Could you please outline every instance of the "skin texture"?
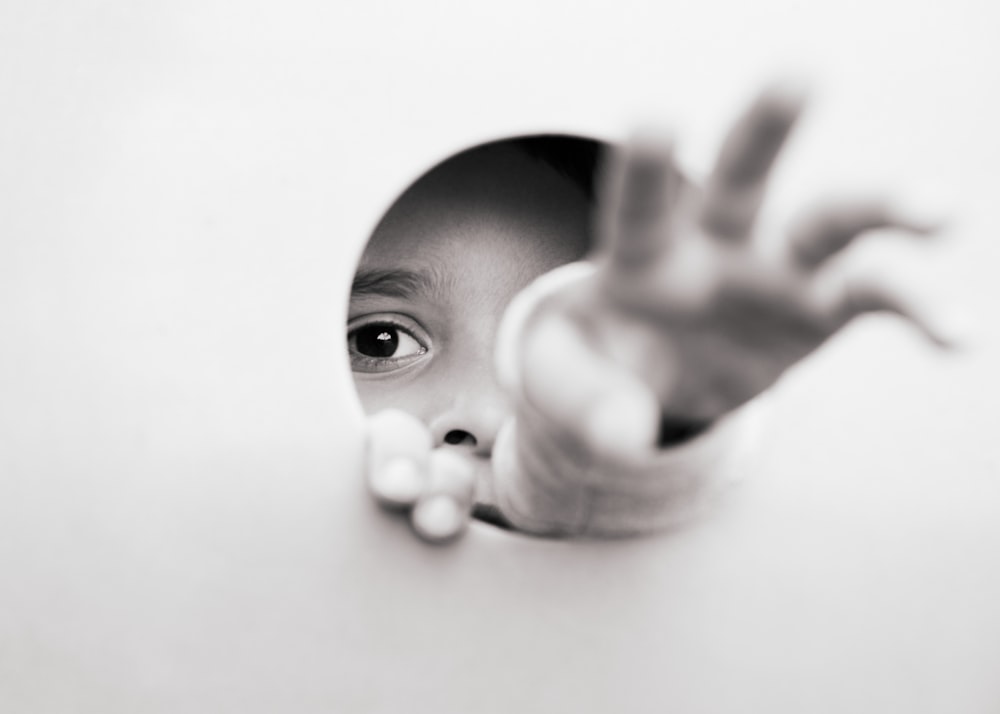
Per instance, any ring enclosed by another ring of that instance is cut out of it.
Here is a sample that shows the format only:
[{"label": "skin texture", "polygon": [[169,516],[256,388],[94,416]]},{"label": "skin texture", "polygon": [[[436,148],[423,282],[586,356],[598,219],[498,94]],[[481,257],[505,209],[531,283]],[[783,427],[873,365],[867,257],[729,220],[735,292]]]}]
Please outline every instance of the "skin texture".
[{"label": "skin texture", "polygon": [[[374,497],[389,503],[377,477],[398,454],[392,430],[431,431],[423,446],[409,453],[412,517],[417,532],[432,541],[448,540],[462,530],[439,499],[449,493],[458,510],[471,508],[471,483],[475,481],[480,500],[501,502],[518,529],[541,534],[614,536],[636,534],[668,522],[679,491],[686,501],[699,482],[691,478],[682,490],[659,465],[661,424],[665,418],[678,423],[712,424],[754,398],[856,316],[873,311],[891,311],[908,320],[939,345],[948,341],[901,296],[870,276],[853,275],[832,258],[869,230],[889,228],[923,236],[937,226],[902,214],[888,202],[871,198],[831,201],[807,212],[782,236],[758,236],[757,221],[771,170],[804,105],[802,93],[784,86],[766,89],[733,125],[704,188],[687,185],[674,165],[672,144],[655,135],[638,134],[619,149],[607,170],[596,213],[597,249],[588,257],[596,269],[538,302],[523,327],[514,360],[521,380],[514,394],[500,391],[493,373],[493,337],[506,305],[532,278],[579,257],[585,248],[591,210],[569,182],[524,158],[498,154],[439,168],[401,199],[379,227],[358,273],[404,265],[438,273],[437,287],[394,308],[419,312],[429,336],[410,362],[390,373],[354,375],[367,412],[393,408],[405,411],[372,423],[368,471]],[[467,457],[443,479],[423,451],[449,449]],[[357,296],[351,302],[352,319],[394,306]],[[491,482],[490,455],[506,464]],[[432,527],[420,527],[428,513],[444,513]],[[649,511],[649,503],[662,504],[663,518]],[[516,423],[516,438],[501,426]]]}]

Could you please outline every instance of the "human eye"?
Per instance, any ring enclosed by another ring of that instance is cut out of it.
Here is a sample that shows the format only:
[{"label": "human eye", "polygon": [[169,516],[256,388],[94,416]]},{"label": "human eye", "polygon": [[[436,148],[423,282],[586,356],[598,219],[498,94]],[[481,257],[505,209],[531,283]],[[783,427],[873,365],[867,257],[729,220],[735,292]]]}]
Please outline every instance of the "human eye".
[{"label": "human eye", "polygon": [[362,373],[385,373],[404,367],[418,360],[428,352],[429,341],[425,332],[413,321],[396,316],[374,315],[353,320],[348,326],[347,342],[352,371]]}]

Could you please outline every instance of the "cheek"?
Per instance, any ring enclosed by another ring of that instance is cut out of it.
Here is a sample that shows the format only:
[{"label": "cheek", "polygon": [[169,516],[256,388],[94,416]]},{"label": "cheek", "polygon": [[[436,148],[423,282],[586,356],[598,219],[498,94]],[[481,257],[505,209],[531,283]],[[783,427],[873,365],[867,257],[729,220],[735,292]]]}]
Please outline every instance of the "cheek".
[{"label": "cheek", "polygon": [[355,380],[356,387],[364,412],[369,416],[390,408],[400,409],[418,418],[425,423],[429,423],[434,406],[434,389],[425,381],[418,380],[408,384],[402,385],[384,381],[373,381]]}]

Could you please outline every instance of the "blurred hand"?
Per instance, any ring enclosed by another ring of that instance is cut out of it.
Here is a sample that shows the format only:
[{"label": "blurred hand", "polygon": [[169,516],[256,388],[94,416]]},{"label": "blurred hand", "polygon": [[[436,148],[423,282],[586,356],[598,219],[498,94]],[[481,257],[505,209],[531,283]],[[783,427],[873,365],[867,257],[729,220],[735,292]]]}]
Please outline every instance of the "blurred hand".
[{"label": "blurred hand", "polygon": [[419,419],[400,410],[386,410],[367,419],[366,432],[365,474],[369,491],[377,502],[388,510],[404,512],[416,534],[430,543],[445,543],[464,533],[471,516],[476,488],[474,471],[471,464],[461,456],[446,449],[433,449],[430,431]]},{"label": "blurred hand", "polygon": [[[757,395],[856,316],[875,311],[894,312],[915,325],[933,342],[944,346],[948,340],[915,310],[906,296],[831,259],[868,231],[889,228],[922,237],[938,227],[875,198],[834,201],[804,213],[783,236],[762,235],[757,226],[770,172],[804,105],[801,93],[774,87],[762,93],[731,129],[705,187],[691,186],[676,168],[671,142],[655,135],[638,135],[617,152],[606,170],[597,215],[598,246],[590,267],[567,266],[574,274],[534,304],[520,327],[513,356],[515,418],[501,433],[493,453],[495,491],[505,516],[520,530],[549,534],[610,536],[640,533],[683,521],[714,480],[704,464],[664,467],[664,450],[708,428]],[[386,412],[369,419],[368,479],[371,492],[384,507],[406,511],[416,534],[431,542],[449,541],[463,532],[469,520],[477,487],[472,468],[456,455],[434,448],[425,425],[401,412]]]},{"label": "blurred hand", "polygon": [[772,166],[803,108],[803,95],[777,86],[763,92],[736,123],[723,144],[712,174],[702,189],[688,184],[675,166],[671,142],[653,135],[639,135],[618,152],[606,173],[599,214],[595,274],[545,299],[528,322],[521,340],[520,379],[533,434],[576,450],[580,462],[628,463],[642,460],[676,433],[698,431],[764,391],[788,369],[858,315],[874,311],[894,312],[913,323],[938,345],[948,341],[913,309],[907,297],[872,279],[849,271],[832,258],[869,230],[894,229],[916,235],[931,234],[938,226],[901,212],[882,199],[835,201],[805,213],[783,236],[763,236],[755,228]]}]

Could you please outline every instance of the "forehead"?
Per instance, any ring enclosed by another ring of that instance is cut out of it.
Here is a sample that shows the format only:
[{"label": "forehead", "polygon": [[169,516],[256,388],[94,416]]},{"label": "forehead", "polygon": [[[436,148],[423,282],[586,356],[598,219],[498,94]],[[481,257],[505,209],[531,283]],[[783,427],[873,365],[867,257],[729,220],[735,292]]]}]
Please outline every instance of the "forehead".
[{"label": "forehead", "polygon": [[512,148],[501,145],[487,148],[447,161],[420,179],[397,200],[375,230],[362,258],[359,271],[422,267],[438,271],[453,272],[465,269],[481,272],[502,266],[535,273],[535,265],[545,269],[580,257],[589,246],[589,203],[582,190],[544,163]]}]

